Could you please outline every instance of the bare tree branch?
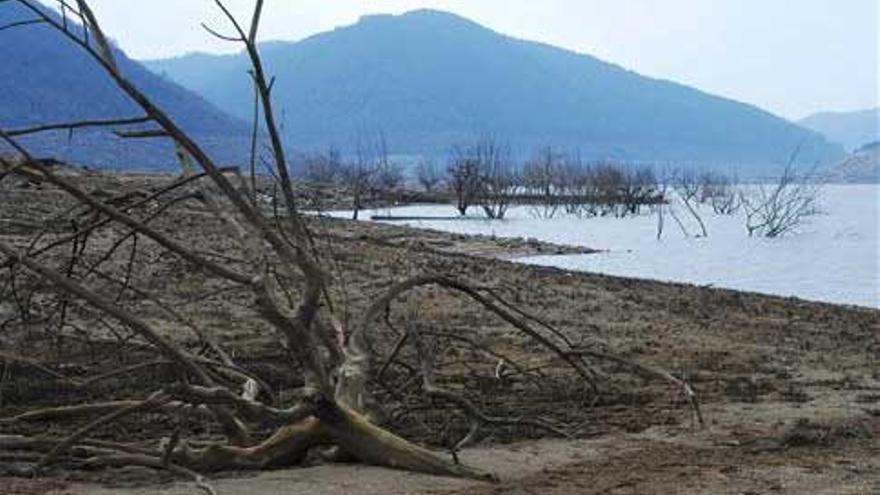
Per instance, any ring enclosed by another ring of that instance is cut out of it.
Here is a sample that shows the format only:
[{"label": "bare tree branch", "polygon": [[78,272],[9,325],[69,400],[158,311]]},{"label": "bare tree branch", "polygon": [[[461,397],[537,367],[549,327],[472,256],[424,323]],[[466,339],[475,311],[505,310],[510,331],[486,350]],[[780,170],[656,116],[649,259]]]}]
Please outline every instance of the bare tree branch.
[{"label": "bare tree branch", "polygon": [[105,127],[121,125],[130,125],[144,123],[151,121],[151,117],[136,117],[123,119],[86,120],[67,123],[50,124],[18,129],[12,129],[6,131],[7,136],[13,137],[55,130],[67,130],[92,127]]}]

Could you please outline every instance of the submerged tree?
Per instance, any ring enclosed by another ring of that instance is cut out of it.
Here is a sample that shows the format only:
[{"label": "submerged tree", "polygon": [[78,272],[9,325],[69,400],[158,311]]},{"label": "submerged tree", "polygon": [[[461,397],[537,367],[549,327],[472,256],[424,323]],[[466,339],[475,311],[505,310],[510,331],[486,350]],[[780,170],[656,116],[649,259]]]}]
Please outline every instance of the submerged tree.
[{"label": "submerged tree", "polygon": [[325,152],[319,152],[305,153],[300,157],[301,167],[301,175],[304,180],[312,184],[326,186],[332,185],[340,181],[340,176],[343,170],[343,163],[341,155],[338,149],[331,147]]},{"label": "submerged tree", "polygon": [[418,182],[422,187],[426,193],[430,193],[434,192],[435,188],[443,182],[443,174],[440,168],[433,160],[424,158],[417,164],[416,174],[416,178]]},{"label": "submerged tree", "polygon": [[[470,144],[456,148],[456,156],[452,166],[454,189],[460,203],[478,204],[489,219],[503,219],[519,184],[518,176],[514,168],[509,146],[501,145],[492,136],[484,136]],[[465,214],[460,207],[460,213]]]},{"label": "submerged tree", "polygon": [[[144,398],[30,410],[2,420],[2,424],[80,415],[94,418],[64,439],[5,437],[0,449],[42,452],[31,472],[66,459],[77,458],[87,466],[142,465],[189,474],[222,470],[255,469],[298,464],[312,448],[332,447],[327,456],[421,472],[489,480],[492,475],[458,463],[454,452],[472,441],[481,428],[524,424],[559,434],[566,430],[538,418],[510,418],[488,415],[474,402],[446,387],[435,375],[436,355],[429,344],[429,332],[416,322],[400,335],[388,355],[379,355],[370,336],[396,300],[420,288],[431,286],[456,293],[491,312],[546,352],[589,391],[583,403],[597,399],[599,373],[590,361],[608,361],[637,373],[669,381],[682,390],[699,416],[695,395],[687,383],[668,373],[574,344],[563,333],[501,298],[492,288],[477,287],[439,272],[419,275],[387,285],[384,291],[370,297],[370,306],[356,319],[341,318],[340,302],[331,298],[329,265],[300,211],[271,101],[272,80],[265,72],[258,52],[257,35],[264,2],[256,0],[250,26],[241,25],[220,0],[214,1],[231,26],[232,36],[210,31],[225,40],[242,43],[248,56],[264,132],[269,139],[270,165],[279,192],[278,211],[265,211],[239,169],[219,167],[208,150],[194,140],[119,69],[114,52],[86,0],[62,4],[60,17],[31,0],[14,0],[33,16],[32,22],[15,24],[18,30],[36,23],[50,26],[99,64],[113,83],[143,112],[131,118],[61,123],[14,130],[0,128],[0,137],[17,156],[0,158],[0,180],[13,175],[51,185],[74,202],[73,208],[57,218],[50,218],[37,235],[19,242],[0,241],[0,296],[14,298],[21,321],[29,321],[43,297],[18,298],[22,275],[32,290],[58,295],[48,321],[65,320],[70,303],[81,304],[109,328],[124,327],[173,371],[173,377]],[[197,270],[204,279],[205,291],[237,289],[249,293],[254,315],[265,328],[273,328],[291,356],[287,373],[295,374],[300,387],[289,403],[279,403],[261,377],[240,367],[206,330],[136,284],[131,262],[120,280],[107,262],[126,258],[120,250],[129,246],[134,259],[139,242],[153,243],[165,255]],[[139,198],[101,198],[27,150],[16,138],[50,129],[71,129],[86,126],[125,126],[134,123],[152,126],[136,132],[170,140],[177,148],[183,174],[176,181]],[[453,459],[403,439],[379,424],[382,407],[368,385],[394,361],[404,359],[403,349],[419,392],[432,400],[433,407],[452,406],[469,419],[470,432],[452,445]],[[220,427],[226,439],[190,443],[179,426],[154,448],[91,439],[90,435],[99,428],[145,410],[177,419],[182,426],[191,414]],[[201,249],[151,225],[182,202],[196,202],[222,228],[224,239],[236,255]],[[145,318],[119,294],[133,292],[160,307],[168,326],[196,331],[211,356],[191,352],[168,337],[154,318]],[[62,249],[72,254],[62,267],[51,257]],[[522,369],[522,376],[539,381],[547,377]],[[59,230],[59,222],[73,221],[73,228]],[[98,233],[110,241],[88,242]],[[479,346],[466,335],[456,335],[474,347]],[[130,367],[112,373],[126,374]]]},{"label": "submerged tree", "polygon": [[722,174],[717,173],[705,172],[700,177],[700,183],[699,202],[705,204],[709,204],[716,215],[732,215],[738,212],[740,206],[739,197],[735,187],[729,178]]},{"label": "submerged tree", "polygon": [[462,216],[466,215],[468,209],[478,201],[481,185],[481,163],[476,157],[472,156],[467,147],[456,146],[453,150],[453,155],[447,168],[447,183],[450,190],[456,198],[456,209]]},{"label": "submerged tree", "polygon": [[774,184],[758,184],[743,191],[740,195],[740,201],[746,215],[746,229],[749,236],[758,235],[771,238],[781,236],[794,230],[801,225],[811,216],[815,215],[819,212],[818,205],[820,186],[808,177],[798,175],[793,167],[795,154]]},{"label": "submerged tree", "polygon": [[535,157],[525,163],[522,173],[522,181],[528,193],[537,199],[537,204],[533,206],[532,211],[533,215],[543,218],[553,218],[559,210],[560,206],[559,200],[562,189],[560,182],[565,177],[562,172],[563,156],[548,146],[539,150]]},{"label": "submerged tree", "polygon": [[682,168],[673,175],[672,186],[678,195],[686,209],[695,220],[699,226],[702,237],[708,237],[708,232],[704,221],[698,211],[697,207],[697,203],[700,198],[701,182],[698,174],[694,169]]}]

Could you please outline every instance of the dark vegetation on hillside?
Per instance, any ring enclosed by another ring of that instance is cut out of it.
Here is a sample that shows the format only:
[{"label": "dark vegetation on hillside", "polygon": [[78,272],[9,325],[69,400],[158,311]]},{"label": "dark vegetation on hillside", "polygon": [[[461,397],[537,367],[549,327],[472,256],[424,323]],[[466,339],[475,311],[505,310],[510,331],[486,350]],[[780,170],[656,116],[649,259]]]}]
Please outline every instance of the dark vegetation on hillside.
[{"label": "dark vegetation on hillside", "polygon": [[[121,94],[112,81],[95,62],[55,34],[48,26],[32,25],[25,28],[3,30],[0,46],[0,127],[9,130],[22,127],[80,120],[137,117],[142,112]],[[219,110],[192,92],[154,74],[116,48],[115,55],[123,72],[171,113],[183,128],[210,145],[218,160],[243,162],[247,157],[249,125]],[[80,164],[123,169],[134,169],[178,166],[170,143],[153,140],[122,140],[108,130],[78,129],[71,134],[63,131],[22,139],[35,152]],[[35,17],[16,2],[2,2],[0,6],[0,26],[28,20]]]}]

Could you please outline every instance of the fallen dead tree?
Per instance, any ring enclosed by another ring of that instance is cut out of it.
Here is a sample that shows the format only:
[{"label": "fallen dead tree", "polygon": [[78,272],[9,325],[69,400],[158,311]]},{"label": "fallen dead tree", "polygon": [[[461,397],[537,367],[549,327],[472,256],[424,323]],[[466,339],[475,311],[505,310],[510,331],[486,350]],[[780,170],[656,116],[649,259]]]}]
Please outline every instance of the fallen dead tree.
[{"label": "fallen dead tree", "polygon": [[[2,426],[75,417],[88,419],[64,438],[14,435],[0,436],[0,453],[32,460],[25,472],[32,474],[59,463],[79,467],[137,465],[169,470],[193,477],[204,490],[211,491],[200,473],[297,465],[314,449],[321,449],[326,459],[354,459],[371,464],[433,474],[492,480],[493,475],[459,463],[456,452],[474,440],[481,429],[520,425],[557,435],[569,435],[572,428],[538,417],[505,417],[485,413],[479,404],[446,385],[437,374],[437,338],[451,339],[479,354],[494,368],[496,379],[547,380],[548,370],[525,365],[465,333],[452,335],[422,325],[416,313],[390,347],[378,345],[377,328],[393,326],[389,317],[396,303],[429,287],[458,294],[502,321],[526,342],[540,350],[555,372],[583,385],[583,395],[570,399],[588,407],[604,393],[601,362],[629,363],[623,358],[581,348],[564,333],[501,297],[497,291],[444,274],[419,275],[397,282],[371,297],[372,305],[357,318],[342,318],[346,310],[330,289],[332,266],[300,212],[271,103],[272,83],[262,66],[256,43],[263,2],[256,0],[250,27],[241,26],[220,0],[215,2],[231,25],[233,35],[213,34],[243,44],[252,64],[251,73],[262,121],[253,124],[268,135],[271,165],[279,194],[267,209],[238,170],[218,167],[209,153],[121,72],[112,49],[85,0],[62,4],[61,18],[31,0],[14,1],[32,15],[34,23],[50,26],[99,64],[114,83],[144,114],[130,118],[88,122],[89,126],[151,125],[148,129],[122,135],[170,139],[177,147],[183,177],[135,201],[117,205],[89,192],[85,182],[60,175],[15,139],[50,129],[72,129],[86,125],[78,121],[7,131],[0,128],[0,139],[18,155],[16,159],[0,158],[0,177],[22,175],[57,189],[72,203],[47,222],[67,221],[71,230],[60,233],[41,231],[27,237],[0,240],[0,298],[12,302],[16,315],[4,322],[117,339],[120,350],[137,341],[139,353],[153,354],[141,363],[78,378],[67,377],[31,356],[13,356],[17,363],[69,381],[77,390],[145,368],[162,367],[172,378],[156,383],[143,397],[120,400],[87,400],[75,405],[36,407],[0,420]],[[146,245],[199,275],[204,293],[229,291],[246,300],[261,327],[275,330],[291,360],[285,371],[296,375],[297,391],[284,401],[276,400],[263,378],[243,368],[200,323],[186,319],[159,295],[140,285],[135,261]],[[450,443],[451,458],[405,439],[384,427],[380,419],[386,412],[373,390],[392,369],[406,382],[390,394],[403,390],[429,398],[431,407],[454,409],[468,419],[468,431]],[[92,438],[98,430],[140,414],[158,415],[178,424],[151,444],[109,441]],[[185,204],[197,210],[206,222],[215,222],[223,234],[213,249],[185,243],[171,229],[156,227],[173,209]],[[667,373],[630,363],[631,371],[667,381],[685,394],[698,415],[696,396],[686,382]],[[186,425],[196,418],[219,429],[223,438],[189,439]],[[169,336],[168,330],[192,334],[199,344],[195,352]],[[163,318],[143,316],[144,305],[153,305]]]}]

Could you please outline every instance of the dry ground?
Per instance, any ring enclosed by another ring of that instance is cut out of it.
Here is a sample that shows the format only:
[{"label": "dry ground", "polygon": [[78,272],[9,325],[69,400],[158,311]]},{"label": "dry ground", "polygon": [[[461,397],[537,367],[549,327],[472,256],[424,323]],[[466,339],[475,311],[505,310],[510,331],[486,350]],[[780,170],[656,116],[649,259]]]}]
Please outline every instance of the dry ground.
[{"label": "dry ground", "polygon": [[[572,340],[688,376],[703,399],[707,428],[694,431],[689,410],[674,391],[664,385],[620,378],[594,406],[580,399],[581,389],[559,378],[536,388],[485,378],[483,371],[496,363],[483,355],[469,356],[468,365],[449,365],[445,380],[492,397],[481,404],[497,414],[537,414],[580,426],[576,440],[552,439],[546,433],[519,428],[492,432],[461,456],[464,461],[496,471],[503,479],[499,485],[477,484],[360,466],[324,465],[256,474],[228,473],[211,477],[220,493],[509,493],[783,493],[880,494],[880,311],[724,290],[569,272],[503,261],[511,254],[563,251],[567,248],[526,241],[503,241],[340,221],[313,220],[317,239],[334,271],[333,293],[349,314],[358,314],[382,288],[409,275],[440,272],[498,288],[507,298],[565,332]],[[287,357],[268,328],[254,321],[247,298],[209,283],[202,274],[146,245],[137,260],[136,279],[142,286],[163,291],[184,314],[210,331],[249,368],[259,373],[282,395],[297,384],[285,380]],[[406,326],[416,315],[432,327],[481,339],[529,364],[548,366],[548,359],[514,336],[505,323],[452,295],[428,290],[399,303],[389,322]],[[88,472],[59,469],[40,479],[0,478],[0,493],[195,493],[193,485],[161,474],[134,469]],[[75,376],[79,368],[103,369],[144,358],[136,346],[108,355],[106,343],[62,331],[36,328],[6,330],[0,336],[2,349],[36,356]],[[5,361],[0,418],[34,405],[82,402],[84,396],[25,367]],[[61,204],[56,191],[32,187],[0,190],[0,235],[16,241]],[[236,256],[208,215],[197,209],[182,209],[156,225],[179,238]],[[424,414],[391,414],[385,422],[408,437],[444,446],[431,432],[460,430],[467,425]],[[163,419],[149,418],[102,433],[109,438],[151,438],[170,427]],[[142,394],[144,383],[167,376],[157,369],[117,381],[102,392],[118,397]],[[81,178],[94,187],[118,191],[149,187],[156,178]],[[75,424],[0,425],[0,433],[67,433]],[[184,344],[193,338],[162,321],[155,306],[133,300],[127,302]],[[377,348],[387,349],[389,333],[377,333]],[[94,316],[85,307],[75,315],[84,323]],[[377,389],[378,398],[392,402],[387,393]]]}]

